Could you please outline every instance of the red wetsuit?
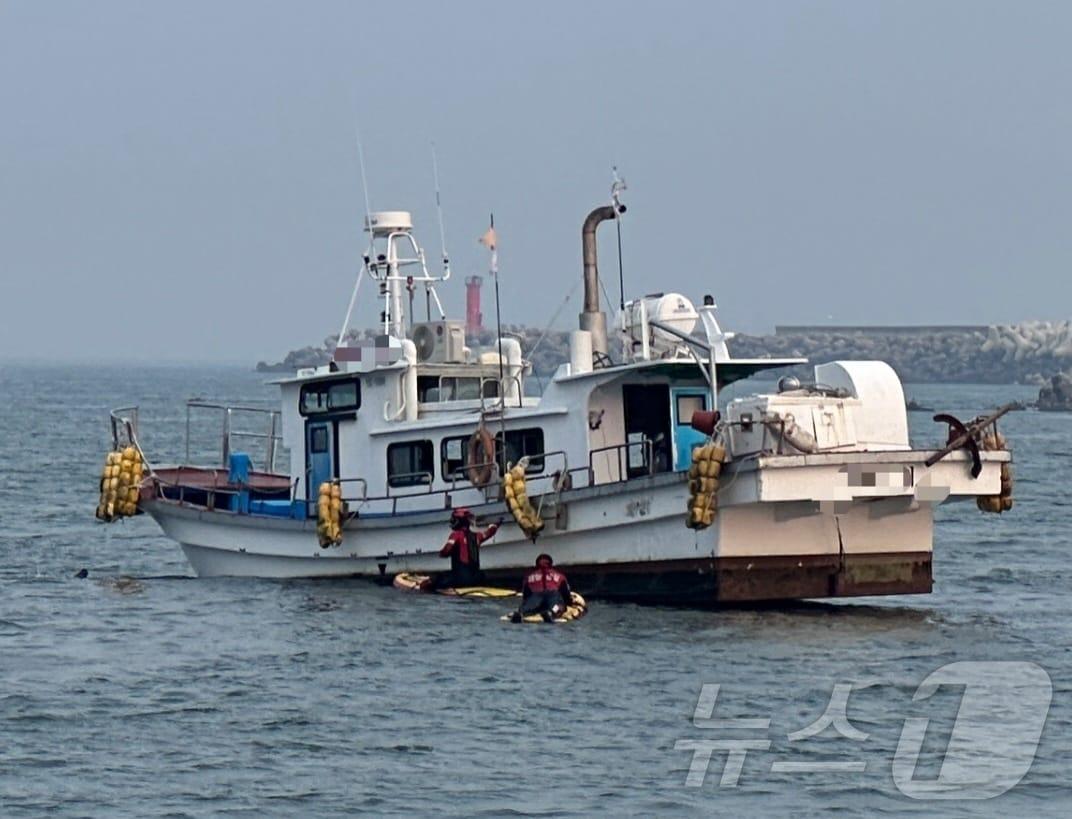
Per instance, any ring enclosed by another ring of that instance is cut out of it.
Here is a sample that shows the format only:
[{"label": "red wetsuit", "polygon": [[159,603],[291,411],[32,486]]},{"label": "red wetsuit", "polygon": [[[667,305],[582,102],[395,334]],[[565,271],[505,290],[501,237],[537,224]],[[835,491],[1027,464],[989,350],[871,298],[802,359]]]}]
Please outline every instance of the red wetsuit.
[{"label": "red wetsuit", "polygon": [[567,578],[562,572],[552,566],[538,567],[529,572],[524,581],[522,591],[523,600],[521,609],[525,614],[551,610],[554,605],[567,606],[571,601],[571,592]]},{"label": "red wetsuit", "polygon": [[451,585],[474,585],[480,582],[480,545],[495,535],[499,525],[493,524],[482,532],[466,528],[453,530],[439,553],[441,557],[451,557]]}]

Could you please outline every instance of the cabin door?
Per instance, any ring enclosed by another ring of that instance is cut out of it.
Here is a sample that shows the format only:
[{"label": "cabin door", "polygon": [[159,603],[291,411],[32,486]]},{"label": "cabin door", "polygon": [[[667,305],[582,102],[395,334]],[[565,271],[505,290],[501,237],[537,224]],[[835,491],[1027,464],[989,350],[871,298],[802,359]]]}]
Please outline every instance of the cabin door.
[{"label": "cabin door", "polygon": [[688,469],[692,461],[692,448],[703,443],[706,438],[704,434],[693,429],[690,425],[693,413],[709,409],[710,392],[705,388],[685,387],[672,389],[672,406],[674,437],[674,470],[681,471]]},{"label": "cabin door", "polygon": [[308,420],[306,424],[306,456],[307,498],[311,502],[310,511],[312,515],[316,514],[316,502],[320,485],[336,477],[334,458],[335,448],[335,425],[333,421],[317,420],[319,421]]},{"label": "cabin door", "polygon": [[628,477],[634,477],[652,472],[665,472],[671,469],[672,446],[670,438],[671,430],[669,385],[663,384],[647,384],[641,385],[625,384],[623,388],[624,417],[627,448]]}]

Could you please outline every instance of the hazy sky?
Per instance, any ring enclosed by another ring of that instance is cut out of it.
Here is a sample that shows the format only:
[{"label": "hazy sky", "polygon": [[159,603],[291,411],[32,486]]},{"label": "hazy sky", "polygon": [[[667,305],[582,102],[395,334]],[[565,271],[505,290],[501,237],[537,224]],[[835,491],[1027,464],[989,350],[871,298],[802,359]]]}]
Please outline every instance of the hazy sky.
[{"label": "hazy sky", "polygon": [[[713,292],[728,329],[763,331],[778,323],[984,323],[1070,316],[1072,248],[1072,3],[886,2],[521,3],[517,2],[0,2],[0,357],[257,361],[321,339],[339,326],[365,244],[355,131],[363,133],[373,209],[411,209],[431,259],[439,256],[429,144],[438,146],[447,236],[456,276],[442,294],[460,318],[464,276],[487,267],[478,238],[492,209],[500,233],[504,321],[544,325],[580,276],[580,223],[589,209],[606,200],[615,162],[629,183],[624,239],[627,291]],[[607,290],[618,299],[613,232],[600,243]],[[365,297],[357,323],[370,326],[380,307]],[[571,326],[581,305],[577,292],[557,324]]]}]

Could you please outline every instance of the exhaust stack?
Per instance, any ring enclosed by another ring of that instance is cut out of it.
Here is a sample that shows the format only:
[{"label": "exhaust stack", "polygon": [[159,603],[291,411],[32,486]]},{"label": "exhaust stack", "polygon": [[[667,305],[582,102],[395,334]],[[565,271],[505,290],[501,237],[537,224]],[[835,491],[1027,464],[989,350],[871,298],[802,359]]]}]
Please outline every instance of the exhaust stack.
[{"label": "exhaust stack", "polygon": [[583,311],[579,317],[580,329],[590,332],[593,353],[608,354],[608,343],[606,315],[600,308],[597,256],[596,229],[601,222],[615,218],[626,210],[623,204],[596,207],[587,215],[582,228],[582,241],[584,300]]}]

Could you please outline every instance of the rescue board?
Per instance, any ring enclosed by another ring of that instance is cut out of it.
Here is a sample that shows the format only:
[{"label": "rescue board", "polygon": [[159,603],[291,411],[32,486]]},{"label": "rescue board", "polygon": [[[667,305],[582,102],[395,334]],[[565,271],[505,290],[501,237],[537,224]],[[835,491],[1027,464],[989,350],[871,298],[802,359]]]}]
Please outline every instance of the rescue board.
[{"label": "rescue board", "polygon": [[[571,602],[563,614],[551,620],[552,623],[567,623],[581,618],[587,613],[588,607],[584,598],[578,592],[571,592]],[[531,614],[523,617],[520,622],[524,624],[541,624],[546,623],[541,614]],[[505,622],[513,622],[512,617],[513,613],[508,613],[499,618]]]},{"label": "rescue board", "polygon": [[430,591],[426,587],[432,577],[426,575],[407,573],[399,573],[393,580],[394,587],[400,590],[411,592],[434,593],[447,596],[454,596],[483,599],[502,599],[519,597],[520,593],[511,589],[487,586],[451,587]]}]

